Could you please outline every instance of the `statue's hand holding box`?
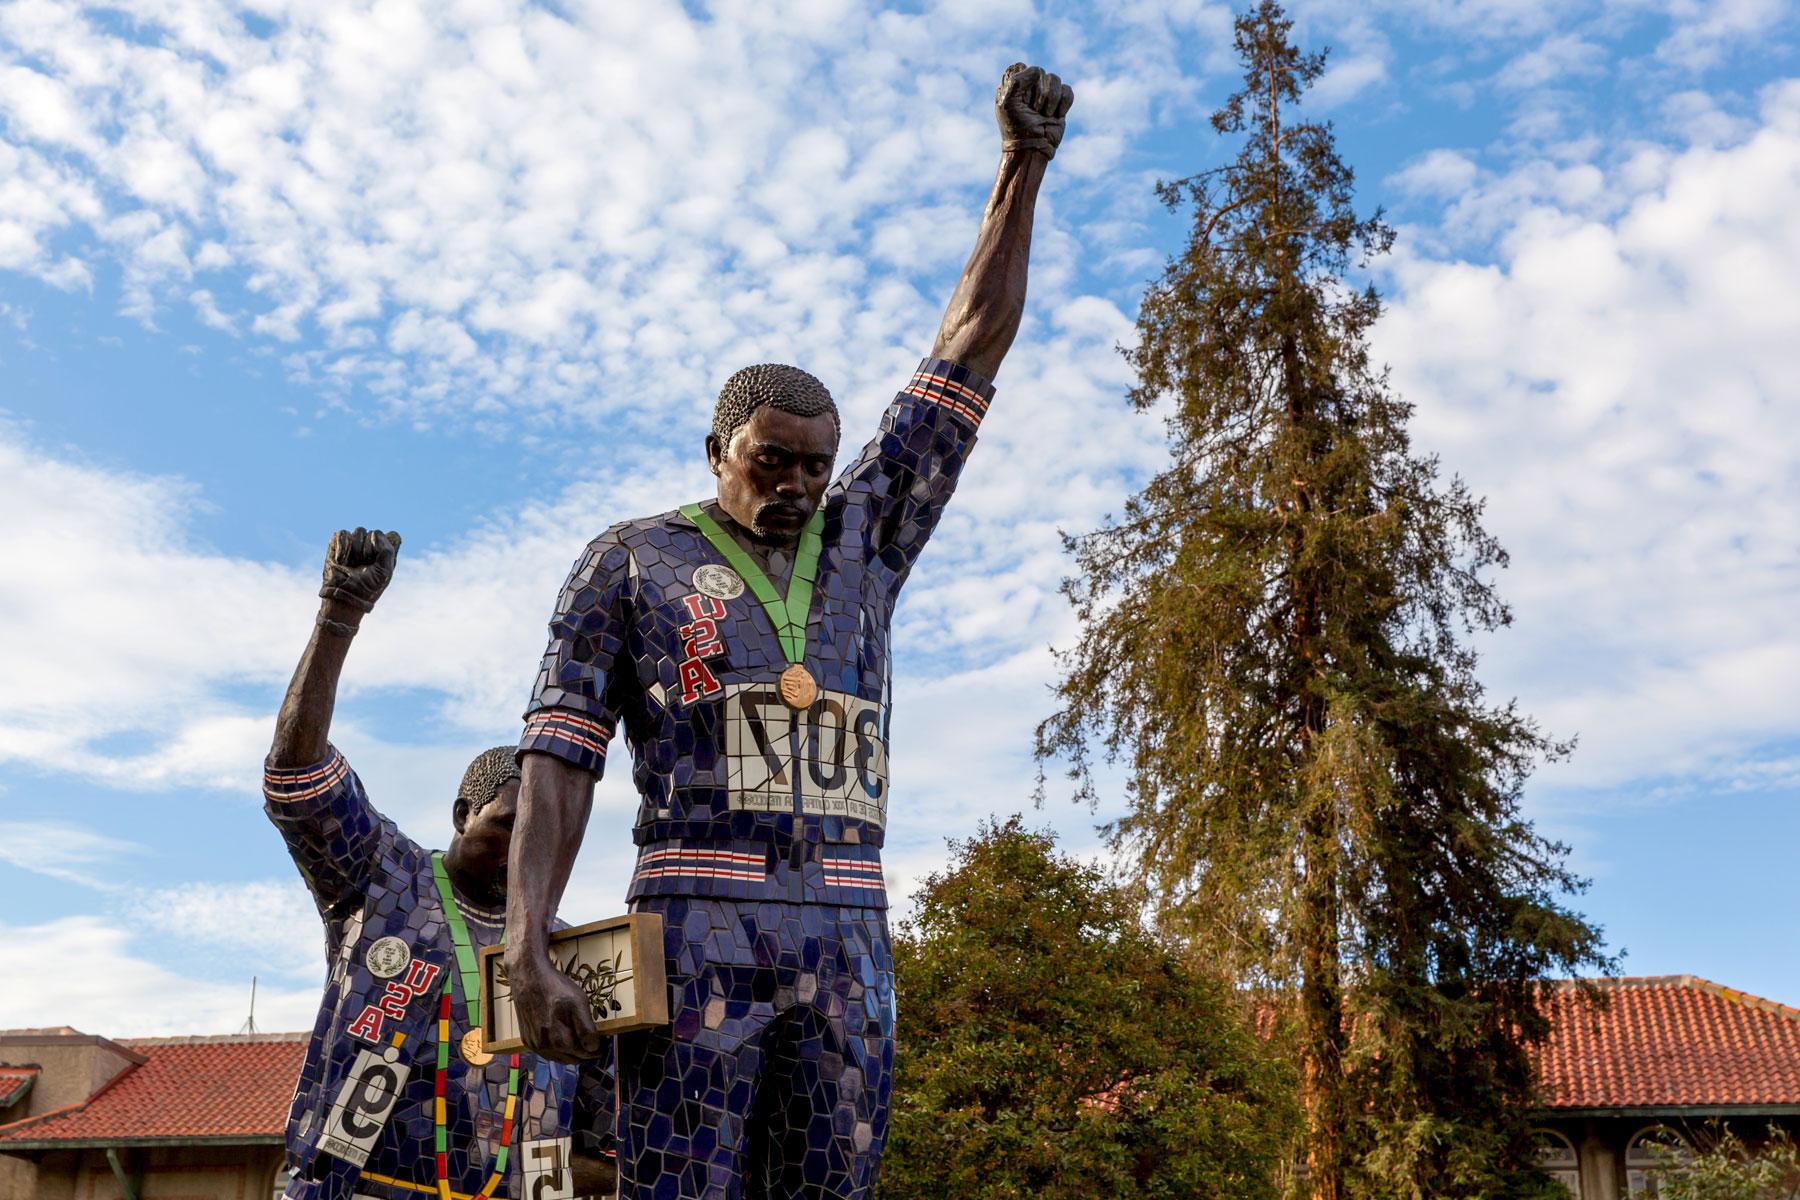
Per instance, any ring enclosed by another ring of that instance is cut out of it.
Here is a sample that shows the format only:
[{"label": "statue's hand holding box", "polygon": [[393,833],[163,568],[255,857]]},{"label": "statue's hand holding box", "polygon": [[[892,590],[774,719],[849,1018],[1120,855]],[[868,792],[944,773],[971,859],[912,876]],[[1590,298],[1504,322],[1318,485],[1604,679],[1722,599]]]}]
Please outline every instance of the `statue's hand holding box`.
[{"label": "statue's hand holding box", "polygon": [[[548,953],[555,968],[575,982],[587,996],[590,1014],[600,1035],[611,1035],[664,1025],[668,1020],[668,990],[663,953],[663,919],[658,913],[635,913],[584,924],[550,935]],[[480,969],[484,1047],[490,1054],[526,1050],[520,1031],[504,962],[504,946],[495,945],[482,950]]]}]

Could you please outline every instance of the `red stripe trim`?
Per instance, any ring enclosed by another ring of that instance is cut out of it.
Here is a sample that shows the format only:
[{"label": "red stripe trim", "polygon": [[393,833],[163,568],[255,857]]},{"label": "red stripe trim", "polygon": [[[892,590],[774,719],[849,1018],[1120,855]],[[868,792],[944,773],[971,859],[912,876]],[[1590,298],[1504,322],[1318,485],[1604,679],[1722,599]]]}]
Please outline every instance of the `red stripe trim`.
[{"label": "red stripe trim", "polygon": [[717,878],[761,882],[770,878],[765,872],[752,872],[739,869],[677,866],[659,867],[653,866],[637,870],[633,876],[640,879],[677,877],[698,878]]},{"label": "red stripe trim", "polygon": [[948,408],[978,424],[982,421],[983,413],[947,396],[937,395],[909,387],[904,392]]},{"label": "red stripe trim", "polygon": [[672,859],[710,859],[730,862],[761,865],[767,861],[765,855],[745,852],[713,851],[704,849],[675,847],[647,852],[640,856],[640,864]]},{"label": "red stripe trim", "polygon": [[920,372],[915,374],[912,382],[917,383],[922,380],[929,383],[938,385],[946,390],[956,392],[982,410],[988,406],[989,400],[979,393],[947,377]]},{"label": "red stripe trim", "polygon": [[[339,758],[334,771],[328,772],[323,781],[311,787],[295,792],[287,792],[275,791],[266,786],[265,793],[270,799],[280,802],[289,802],[308,799],[329,791],[338,785],[348,773],[348,764]],[[266,784],[274,782],[266,780]]]},{"label": "red stripe trim", "polygon": [[296,769],[265,768],[264,777],[265,781],[276,783],[307,783],[322,777],[343,765],[343,758],[334,748],[332,754],[323,764],[314,768]]},{"label": "red stripe trim", "polygon": [[527,730],[527,736],[543,736],[562,740],[593,752],[603,758],[607,755],[607,745],[568,732],[550,729]]},{"label": "red stripe trim", "polygon": [[540,736],[559,739],[592,751],[604,759],[607,752],[606,742],[598,742],[566,730],[542,726],[527,725],[524,736],[528,738]]},{"label": "red stripe trim", "polygon": [[588,731],[605,739],[610,739],[614,731],[601,723],[564,712],[539,713],[528,719],[527,727],[536,724],[544,724],[556,722],[564,722]]}]

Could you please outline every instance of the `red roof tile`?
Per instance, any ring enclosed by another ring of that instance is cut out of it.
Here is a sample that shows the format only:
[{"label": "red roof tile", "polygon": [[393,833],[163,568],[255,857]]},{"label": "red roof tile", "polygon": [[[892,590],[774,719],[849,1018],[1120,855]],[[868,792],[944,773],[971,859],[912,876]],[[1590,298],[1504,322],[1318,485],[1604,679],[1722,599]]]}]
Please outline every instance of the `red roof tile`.
[{"label": "red roof tile", "polygon": [[72,1144],[113,1144],[165,1140],[281,1141],[287,1110],[306,1047],[307,1034],[274,1034],[125,1041],[120,1043],[146,1058],[143,1064],[131,1066],[87,1100],[0,1127],[0,1151]]},{"label": "red roof tile", "polygon": [[36,1066],[0,1066],[0,1108],[5,1108],[19,1101],[30,1089],[42,1069]]},{"label": "red roof tile", "polygon": [[1557,986],[1551,996],[1554,1033],[1536,1057],[1548,1109],[1800,1106],[1800,1011],[1692,976],[1667,976],[1595,980],[1611,1003],[1604,1012],[1588,1009],[1573,986]]}]

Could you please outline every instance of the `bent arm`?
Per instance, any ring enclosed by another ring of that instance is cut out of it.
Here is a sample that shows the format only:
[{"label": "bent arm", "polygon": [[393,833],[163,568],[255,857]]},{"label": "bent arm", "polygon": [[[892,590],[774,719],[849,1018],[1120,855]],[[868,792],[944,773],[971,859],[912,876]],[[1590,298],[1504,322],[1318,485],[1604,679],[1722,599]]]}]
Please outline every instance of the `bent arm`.
[{"label": "bent arm", "polygon": [[957,363],[992,380],[1018,332],[1024,308],[1035,204],[1049,159],[1036,151],[1008,149],[1003,154],[974,248],[954,291],[933,346],[932,357]]}]

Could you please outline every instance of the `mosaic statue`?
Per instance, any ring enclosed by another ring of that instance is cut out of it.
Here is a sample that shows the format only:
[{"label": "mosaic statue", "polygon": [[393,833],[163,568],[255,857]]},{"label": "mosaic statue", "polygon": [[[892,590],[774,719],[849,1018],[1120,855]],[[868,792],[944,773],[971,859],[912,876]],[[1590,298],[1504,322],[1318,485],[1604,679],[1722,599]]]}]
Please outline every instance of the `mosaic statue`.
[{"label": "mosaic statue", "polygon": [[624,1199],[871,1195],[886,1132],[896,1010],[880,849],[888,821],[889,629],[897,595],[957,483],[1023,310],[1033,207],[1074,96],[1056,75],[1018,64],[1007,69],[995,98],[1002,159],[978,237],[928,358],[892,402],[873,442],[833,481],[840,420],[829,389],[797,367],[747,367],[724,382],[705,449],[719,488],[715,499],[615,526],[588,544],[561,593],[519,751],[525,775],[511,862],[506,963],[525,1043],[551,1059],[590,1060],[604,1051],[584,996],[545,957],[546,927],[567,882],[609,746],[623,720],[640,802],[629,905],[663,916],[671,1024],[616,1038],[620,1193]]},{"label": "mosaic statue", "polygon": [[490,1055],[482,1046],[475,955],[502,935],[508,858],[520,781],[511,746],[485,751],[469,765],[453,802],[454,835],[446,852],[425,851],[373,808],[354,770],[327,741],[340,674],[357,629],[392,579],[400,536],[360,529],[335,533],[328,548],[317,621],[281,707],[264,775],[265,806],[316,901],[325,928],[329,978],[289,1115],[287,1200],[416,1200],[428,1193],[445,1200],[496,1197],[554,1200],[611,1189],[612,1167],[598,1160],[599,1143],[578,1147],[570,1138],[573,1124],[610,1123],[610,1082],[590,1068],[583,1091],[576,1069],[528,1054]]},{"label": "mosaic statue", "polygon": [[973,253],[953,293],[932,352],[886,410],[879,432],[847,470],[832,478],[840,434],[838,411],[825,384],[793,366],[749,366],[724,383],[704,449],[718,482],[716,499],[614,526],[588,544],[561,593],[520,745],[523,785],[512,859],[505,957],[526,1045],[563,1062],[603,1053],[583,995],[546,960],[546,927],[567,882],[608,750],[622,719],[641,805],[634,832],[638,855],[627,898],[634,909],[662,914],[671,999],[668,1026],[617,1037],[619,1194],[627,1200],[754,1196],[868,1198],[887,1131],[895,1008],[881,851],[888,816],[889,634],[896,597],[949,499],[993,394],[991,382],[1021,323],[1035,198],[1063,132],[1073,93],[1054,75],[1016,63],[998,85],[1001,162]]}]

